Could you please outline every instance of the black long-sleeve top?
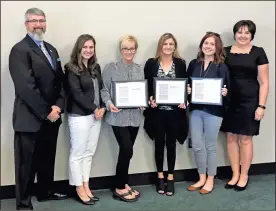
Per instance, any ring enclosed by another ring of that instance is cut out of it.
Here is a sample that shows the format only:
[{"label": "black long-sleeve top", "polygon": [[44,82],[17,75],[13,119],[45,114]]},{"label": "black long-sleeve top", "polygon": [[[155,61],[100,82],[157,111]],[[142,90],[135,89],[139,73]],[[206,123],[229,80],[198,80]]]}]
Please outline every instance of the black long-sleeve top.
[{"label": "black long-sleeve top", "polygon": [[227,96],[223,97],[223,104],[222,106],[218,105],[196,104],[191,103],[191,95],[189,96],[190,110],[190,111],[195,110],[202,110],[208,113],[216,116],[223,117],[226,108],[229,103],[230,99],[229,97],[230,89],[229,73],[227,65],[223,63],[224,64],[219,64],[209,63],[208,67],[207,68],[205,72],[202,68],[203,66],[204,68],[204,62],[193,59],[189,64],[187,71],[189,79],[189,83],[191,86],[193,92],[193,89],[191,81],[191,77],[195,77],[216,78],[223,78],[223,87],[225,84],[228,91]]}]

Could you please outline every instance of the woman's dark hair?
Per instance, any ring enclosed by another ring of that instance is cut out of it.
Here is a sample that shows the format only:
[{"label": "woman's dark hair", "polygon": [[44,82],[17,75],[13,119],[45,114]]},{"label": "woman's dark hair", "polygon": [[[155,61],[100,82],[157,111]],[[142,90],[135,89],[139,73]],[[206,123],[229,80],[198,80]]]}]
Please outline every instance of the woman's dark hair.
[{"label": "woman's dark hair", "polygon": [[82,60],[81,51],[85,43],[86,42],[90,40],[92,40],[92,41],[94,45],[94,53],[92,57],[88,60],[87,70],[91,72],[93,78],[94,77],[96,76],[95,67],[97,66],[96,47],[96,42],[93,36],[92,36],[88,34],[84,34],[79,36],[73,48],[70,58],[70,62],[65,65],[65,69],[69,71],[71,71],[79,75],[82,72],[86,70]]},{"label": "woman's dark hair", "polygon": [[214,63],[216,64],[220,64],[224,63],[225,57],[225,53],[223,45],[223,43],[219,34],[214,32],[207,32],[206,34],[201,40],[199,47],[199,51],[197,56],[197,60],[200,61],[204,61],[204,54],[202,50],[203,43],[204,43],[207,38],[212,37],[214,38],[215,42],[216,51],[214,55]]},{"label": "woman's dark hair", "polygon": [[241,20],[239,21],[235,24],[233,28],[234,38],[235,40],[235,34],[239,31],[241,27],[247,26],[248,28],[248,30],[251,34],[251,40],[253,40],[256,32],[256,26],[254,22],[250,20]]}]

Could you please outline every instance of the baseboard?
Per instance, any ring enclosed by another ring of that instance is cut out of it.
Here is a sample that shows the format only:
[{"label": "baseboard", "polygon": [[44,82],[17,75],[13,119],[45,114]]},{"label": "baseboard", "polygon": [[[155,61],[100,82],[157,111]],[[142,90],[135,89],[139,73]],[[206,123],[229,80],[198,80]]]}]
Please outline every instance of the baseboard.
[{"label": "baseboard", "polygon": [[[129,184],[133,186],[154,184],[156,177],[156,172],[151,172],[147,173],[131,174],[129,178]],[[276,168],[276,162],[271,162],[273,163],[268,163],[252,164],[248,175],[274,174],[275,174]],[[114,176],[106,176],[104,177],[96,177],[90,179],[91,188],[94,190],[105,189],[113,189],[113,182]],[[176,182],[183,181],[196,181],[198,178],[198,174],[196,169],[184,169],[182,170],[176,170],[174,176]],[[70,186],[68,180],[63,180],[59,181],[54,181],[54,188],[56,191],[69,193],[72,197],[74,194],[74,187]],[[0,198],[2,199],[15,198],[15,185],[9,185],[7,186],[1,186],[1,191]],[[231,176],[231,170],[230,166],[222,166],[217,168],[217,172],[216,179],[229,179]]]}]

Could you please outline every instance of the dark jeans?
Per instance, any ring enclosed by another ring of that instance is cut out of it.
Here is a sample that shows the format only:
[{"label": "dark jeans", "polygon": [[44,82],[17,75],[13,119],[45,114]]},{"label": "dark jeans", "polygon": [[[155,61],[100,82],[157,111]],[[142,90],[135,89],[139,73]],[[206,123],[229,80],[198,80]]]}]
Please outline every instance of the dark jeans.
[{"label": "dark jeans", "polygon": [[159,110],[157,115],[156,116],[156,123],[155,127],[158,132],[155,137],[155,160],[158,172],[163,172],[164,153],[164,149],[166,145],[167,151],[167,159],[168,171],[169,175],[174,173],[175,162],[176,158],[176,135],[174,131],[173,124],[170,123],[174,121],[175,121],[175,117],[176,113],[174,110]]},{"label": "dark jeans", "polygon": [[112,126],[113,131],[117,140],[119,147],[119,152],[116,170],[115,183],[115,187],[119,189],[123,189],[125,188],[125,184],[128,184],[128,172],[130,160],[132,158],[133,152],[133,146],[138,133],[139,127],[130,127],[132,126],[124,127]]}]

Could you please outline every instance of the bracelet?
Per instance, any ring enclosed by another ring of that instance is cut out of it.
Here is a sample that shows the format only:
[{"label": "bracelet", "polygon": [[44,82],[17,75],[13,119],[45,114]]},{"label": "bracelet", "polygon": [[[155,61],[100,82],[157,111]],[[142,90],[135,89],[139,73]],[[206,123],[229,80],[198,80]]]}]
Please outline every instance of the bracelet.
[{"label": "bracelet", "polygon": [[265,109],[266,109],[266,106],[262,105],[258,105],[258,107]]}]

